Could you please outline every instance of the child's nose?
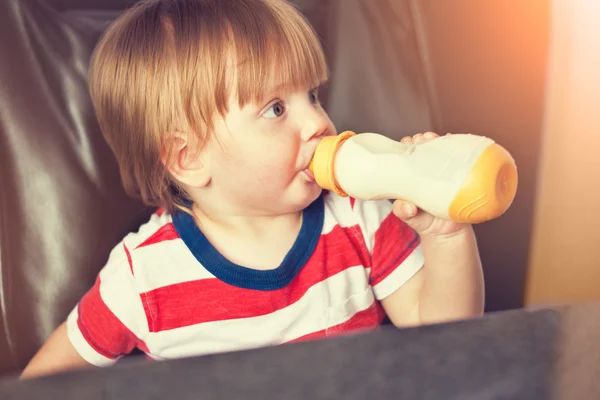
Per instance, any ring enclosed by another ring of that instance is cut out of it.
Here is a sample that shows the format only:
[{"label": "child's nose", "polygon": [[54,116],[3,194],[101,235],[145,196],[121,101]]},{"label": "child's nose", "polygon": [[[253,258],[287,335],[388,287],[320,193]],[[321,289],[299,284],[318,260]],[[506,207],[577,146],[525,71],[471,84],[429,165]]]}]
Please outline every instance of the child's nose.
[{"label": "child's nose", "polygon": [[301,120],[301,136],[303,141],[308,141],[316,137],[326,135],[329,127],[329,121],[328,119],[323,113],[315,111],[306,116],[302,122]]}]

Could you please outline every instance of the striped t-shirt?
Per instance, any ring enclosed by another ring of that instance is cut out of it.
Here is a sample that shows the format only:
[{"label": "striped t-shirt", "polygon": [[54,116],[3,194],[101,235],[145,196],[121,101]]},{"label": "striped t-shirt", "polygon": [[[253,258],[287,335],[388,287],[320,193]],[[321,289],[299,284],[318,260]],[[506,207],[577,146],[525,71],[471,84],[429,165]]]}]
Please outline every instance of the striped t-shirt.
[{"label": "striped t-shirt", "polygon": [[69,315],[66,325],[70,341],[83,358],[94,365],[108,366],[137,347],[153,359],[160,360],[261,347],[330,336],[379,326],[385,316],[379,301],[404,284],[423,266],[423,254],[417,234],[391,213],[391,203],[387,201],[360,201],[326,192],[303,212],[302,227],[293,246],[278,268],[265,271],[254,270],[231,263],[213,247],[188,214],[179,212],[173,214],[157,212],[135,233],[129,234],[114,248],[94,284]]}]

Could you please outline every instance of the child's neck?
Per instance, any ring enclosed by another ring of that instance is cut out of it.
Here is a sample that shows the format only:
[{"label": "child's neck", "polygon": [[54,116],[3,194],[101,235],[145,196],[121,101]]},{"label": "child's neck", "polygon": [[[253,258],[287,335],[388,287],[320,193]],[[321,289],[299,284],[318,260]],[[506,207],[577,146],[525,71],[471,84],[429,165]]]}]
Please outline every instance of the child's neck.
[{"label": "child's neck", "polygon": [[297,237],[302,224],[302,211],[278,215],[245,215],[237,213],[228,213],[224,210],[215,211],[207,210],[196,206],[193,208],[196,223],[211,243],[221,254],[232,262],[250,268],[264,270],[277,268],[291,248]]},{"label": "child's neck", "polygon": [[197,223],[202,229],[203,225],[209,229],[217,229],[231,234],[259,239],[264,236],[269,237],[275,232],[283,230],[299,231],[302,218],[302,213],[301,211],[284,214],[274,215],[257,215],[228,212],[225,210],[210,210],[202,209],[195,205],[193,211]]}]

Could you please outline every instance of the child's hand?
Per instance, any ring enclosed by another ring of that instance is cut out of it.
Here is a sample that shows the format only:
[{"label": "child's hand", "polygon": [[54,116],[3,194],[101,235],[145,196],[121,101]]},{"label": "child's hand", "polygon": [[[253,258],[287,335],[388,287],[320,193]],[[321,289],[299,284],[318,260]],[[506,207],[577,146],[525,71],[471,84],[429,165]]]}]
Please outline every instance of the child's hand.
[{"label": "child's hand", "polygon": [[[417,208],[414,204],[401,200],[396,200],[393,205],[393,211],[396,216],[404,221],[422,237],[427,236],[441,236],[453,234],[469,226],[467,225],[458,223],[438,218],[424,211]],[[427,132],[422,134],[420,133],[413,136],[405,137],[400,141],[404,143],[417,142],[436,139],[439,135],[433,132]]]}]

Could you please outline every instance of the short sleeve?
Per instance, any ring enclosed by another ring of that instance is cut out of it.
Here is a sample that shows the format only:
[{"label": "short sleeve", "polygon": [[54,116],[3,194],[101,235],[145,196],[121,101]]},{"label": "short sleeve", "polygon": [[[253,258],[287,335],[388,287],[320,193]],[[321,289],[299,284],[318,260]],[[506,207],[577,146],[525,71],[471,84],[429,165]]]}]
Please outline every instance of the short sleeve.
[{"label": "short sleeve", "polygon": [[137,347],[147,352],[142,338],[144,330],[145,315],[141,299],[135,287],[129,252],[126,245],[122,242],[114,248],[105,267],[99,273],[93,286],[82,298],[67,318],[67,333],[72,344],[78,352],[87,362],[100,367],[113,365],[118,359],[127,354]]},{"label": "short sleeve", "polygon": [[420,239],[417,233],[404,222],[395,216],[392,211],[392,203],[387,200],[364,201],[358,200],[352,200],[354,211],[358,217],[367,247],[371,255],[371,263],[369,275],[369,282],[373,289],[376,299],[381,300],[390,295],[412,278],[424,266],[424,257]]}]

